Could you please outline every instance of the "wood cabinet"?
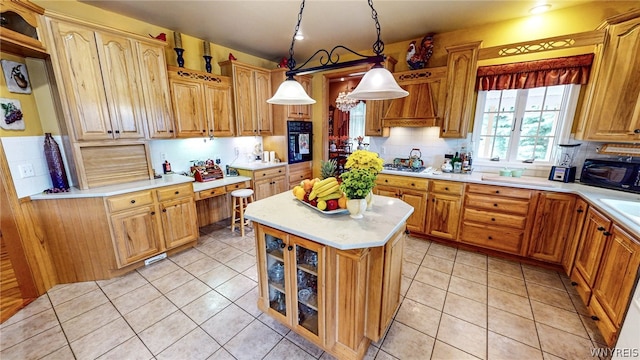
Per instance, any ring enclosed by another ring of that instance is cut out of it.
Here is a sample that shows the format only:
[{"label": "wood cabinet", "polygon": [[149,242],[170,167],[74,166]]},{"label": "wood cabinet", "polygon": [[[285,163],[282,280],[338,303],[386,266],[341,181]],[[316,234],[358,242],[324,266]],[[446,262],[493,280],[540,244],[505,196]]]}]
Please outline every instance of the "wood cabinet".
[{"label": "wood cabinet", "polygon": [[588,207],[588,203],[578,196],[575,203],[569,228],[567,239],[563,256],[562,264],[566,274],[570,275],[573,269],[577,249],[585,221]]},{"label": "wood cabinet", "polygon": [[251,177],[252,179],[252,185],[254,190],[255,200],[260,200],[287,190],[289,182],[286,178],[286,169],[284,164],[280,166],[259,170],[250,170],[238,169],[239,175]]},{"label": "wood cabinet", "polygon": [[614,223],[604,252],[593,290],[593,296],[590,309],[596,317],[596,323],[609,346],[614,346],[632,293],[635,285],[640,265],[640,239],[634,237]]},{"label": "wood cabinet", "polygon": [[426,227],[426,234],[437,237],[457,241],[458,229],[461,217],[462,199],[462,195],[464,191],[464,184],[455,182],[434,180],[429,183],[429,192],[427,216]]},{"label": "wood cabinet", "polygon": [[108,197],[105,201],[110,211],[110,215],[118,266],[121,268],[159,253],[167,249],[171,249],[195,241],[198,237],[198,229],[196,225],[196,211],[192,185],[190,183],[161,188],[157,190],[149,190]]},{"label": "wood cabinet", "polygon": [[146,113],[147,134],[150,139],[164,139],[175,137],[174,126],[173,107],[172,107],[165,54],[164,49],[165,45],[152,44],[137,42],[137,58],[139,66],[139,76],[141,80],[144,109]]},{"label": "wood cabinet", "polygon": [[574,268],[571,274],[572,283],[576,288],[584,303],[588,305],[590,301],[593,287],[597,273],[603,254],[607,239],[610,234],[609,229],[611,225],[611,221],[596,209],[591,206],[587,212],[576,254]]},{"label": "wood cabinet", "polygon": [[299,163],[288,165],[288,169],[289,189],[293,189],[296,185],[300,185],[300,182],[305,179],[312,179],[312,171],[311,162],[302,162]]},{"label": "wood cabinet", "polygon": [[[286,124],[287,120],[306,120],[310,121],[312,116],[312,105],[272,105],[273,129],[273,135],[287,135],[287,129]],[[282,82],[286,80],[286,72],[289,68],[279,68],[277,69],[271,70],[271,79],[272,93],[276,92]],[[299,82],[309,96],[312,97],[312,75],[303,75],[301,76],[294,76],[294,79]]]},{"label": "wood cabinet", "polygon": [[464,199],[464,204],[460,238],[460,241],[474,245],[517,255],[525,255],[527,248],[528,235],[531,225],[529,219],[535,208],[535,192],[531,190],[487,185],[467,184]]},{"label": "wood cabinet", "polygon": [[2,30],[0,33],[0,41],[2,44],[2,51],[26,57],[45,58],[48,56],[45,48],[41,40],[42,38],[41,29],[38,28],[38,17],[45,13],[43,8],[27,0],[2,0],[0,3],[0,9],[3,19]]},{"label": "wood cabinet", "polygon": [[287,233],[263,226],[258,226],[256,237],[258,260],[258,272],[260,280],[258,307],[264,312],[290,327],[306,339],[318,345],[324,343],[325,331],[325,281],[326,251],[325,246]]},{"label": "wood cabinet", "polygon": [[575,196],[571,194],[566,194],[550,192],[541,192],[538,197],[536,209],[533,222],[533,226],[527,256],[536,259],[547,262],[558,264],[562,262],[565,246],[568,240],[571,220],[573,213],[575,201]]},{"label": "wood cabinet", "polygon": [[271,105],[265,101],[271,97],[271,76],[270,72],[264,69],[230,60],[219,63],[222,75],[231,77],[233,86],[233,102],[237,127],[237,136],[273,135],[273,125]]},{"label": "wood cabinet", "polygon": [[581,137],[586,140],[620,142],[638,142],[640,138],[640,78],[638,74],[640,70],[640,58],[638,54],[640,50],[640,10],[620,15],[608,20],[607,33],[601,58],[596,70],[591,72],[595,75],[592,79],[593,83],[590,88],[592,93],[587,97],[580,128],[583,132]]},{"label": "wood cabinet", "polygon": [[169,67],[169,80],[176,122],[177,137],[230,136],[234,136],[234,120],[232,100],[231,78],[177,67]]},{"label": "wood cabinet", "polygon": [[426,179],[384,174],[378,174],[376,181],[376,185],[373,190],[374,194],[391,197],[395,197],[404,201],[414,207],[414,211],[407,221],[407,229],[414,232],[421,233],[425,233],[425,224],[427,205],[427,196],[428,180]]},{"label": "wood cabinet", "polygon": [[[145,138],[145,123],[152,129],[160,127],[160,131],[167,126],[167,108],[166,99],[161,98],[167,94],[167,87],[160,68],[165,67],[163,51],[163,46],[152,42],[143,42],[136,38],[121,33],[102,30],[89,25],[49,18],[48,22],[52,35],[54,47],[52,52],[54,63],[59,67],[64,97],[68,105],[66,109],[75,140],[81,141],[92,140],[137,139]],[[151,124],[147,124],[147,119],[152,119]],[[152,112],[147,115],[146,109]],[[159,119],[165,124],[158,123]]]},{"label": "wood cabinet", "polygon": [[447,63],[446,97],[443,122],[440,133],[440,138],[466,138],[474,104],[474,89],[476,77],[477,63],[477,55],[481,42],[466,44],[448,47],[446,49],[448,54]]},{"label": "wood cabinet", "polygon": [[334,356],[344,359],[362,359],[371,341],[379,341],[386,332],[401,301],[400,291],[402,272],[402,261],[405,237],[402,228],[393,234],[385,245],[373,248],[342,250],[320,244],[261,224],[256,222],[256,236],[258,283],[258,308],[288,327],[307,340],[322,348]]}]

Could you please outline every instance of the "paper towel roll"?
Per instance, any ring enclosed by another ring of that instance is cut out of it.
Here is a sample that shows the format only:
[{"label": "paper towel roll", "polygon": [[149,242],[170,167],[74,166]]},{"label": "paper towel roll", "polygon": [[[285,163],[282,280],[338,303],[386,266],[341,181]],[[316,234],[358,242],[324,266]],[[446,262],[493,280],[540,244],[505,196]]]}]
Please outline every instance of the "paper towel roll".
[{"label": "paper towel roll", "polygon": [[269,151],[264,151],[263,154],[263,162],[269,162],[270,160],[269,155]]},{"label": "paper towel roll", "polygon": [[275,156],[275,151],[269,151],[269,158],[271,162],[274,162],[276,157]]}]

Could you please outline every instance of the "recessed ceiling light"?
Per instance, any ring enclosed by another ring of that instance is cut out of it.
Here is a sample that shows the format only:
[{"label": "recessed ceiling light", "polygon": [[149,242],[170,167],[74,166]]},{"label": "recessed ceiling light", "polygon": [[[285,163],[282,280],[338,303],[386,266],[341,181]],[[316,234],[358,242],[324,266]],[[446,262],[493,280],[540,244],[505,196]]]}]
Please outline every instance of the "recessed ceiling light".
[{"label": "recessed ceiling light", "polygon": [[547,11],[553,6],[550,4],[540,4],[542,5],[538,5],[530,9],[529,12],[531,14],[539,14]]},{"label": "recessed ceiling light", "polygon": [[295,39],[298,40],[302,40],[304,39],[304,35],[299,31],[298,31],[295,36]]}]

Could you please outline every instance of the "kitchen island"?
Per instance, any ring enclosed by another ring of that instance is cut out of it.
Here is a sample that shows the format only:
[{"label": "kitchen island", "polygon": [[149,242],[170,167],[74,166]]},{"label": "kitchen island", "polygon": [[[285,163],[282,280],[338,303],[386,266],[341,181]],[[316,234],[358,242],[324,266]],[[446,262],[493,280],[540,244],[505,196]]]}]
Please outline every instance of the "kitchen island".
[{"label": "kitchen island", "polygon": [[289,191],[249,204],[245,216],[255,223],[257,267],[259,282],[258,308],[339,359],[362,359],[371,341],[378,341],[384,334],[400,303],[400,290],[402,274],[402,261],[406,221],[413,211],[413,207],[398,199],[375,196],[373,210],[366,212],[364,219],[354,220],[346,212],[328,214],[302,204]]}]

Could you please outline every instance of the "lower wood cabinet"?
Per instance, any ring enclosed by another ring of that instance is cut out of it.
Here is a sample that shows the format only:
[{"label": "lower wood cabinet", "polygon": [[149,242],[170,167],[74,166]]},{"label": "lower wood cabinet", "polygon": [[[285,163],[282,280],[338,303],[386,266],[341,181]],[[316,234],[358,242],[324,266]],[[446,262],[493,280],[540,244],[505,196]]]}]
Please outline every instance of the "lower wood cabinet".
[{"label": "lower wood cabinet", "polygon": [[251,177],[255,200],[260,200],[282,192],[288,190],[288,182],[286,178],[286,169],[284,163],[283,165],[275,167],[259,170],[250,170],[238,169],[239,175]]},{"label": "lower wood cabinet", "polygon": [[288,327],[304,338],[322,348],[339,359],[359,359],[363,357],[371,341],[379,341],[385,333],[400,303],[400,292],[404,243],[405,236],[402,229],[396,232],[384,246],[349,250],[341,250],[314,242],[255,222],[256,229],[256,250],[259,287],[258,308]]},{"label": "lower wood cabinet", "polygon": [[464,184],[460,183],[445,181],[431,181],[429,185],[429,194],[426,227],[426,232],[428,235],[451,240],[457,240],[459,223],[460,223],[462,202],[462,195],[464,191]]},{"label": "lower wood cabinet", "polygon": [[312,179],[312,173],[311,162],[302,162],[299,163],[288,165],[288,169],[289,189],[294,189],[292,188],[300,184],[300,182],[305,179]]},{"label": "lower wood cabinet", "polygon": [[414,211],[407,221],[407,229],[412,232],[421,233],[425,233],[425,224],[427,205],[427,197],[428,179],[382,174],[378,174],[376,181],[376,185],[373,190],[374,194],[391,197],[395,197],[404,201],[414,207]]},{"label": "lower wood cabinet", "polygon": [[563,256],[562,264],[566,274],[571,274],[574,264],[577,249],[586,217],[588,207],[588,203],[581,198],[578,197],[575,203],[569,228],[569,232],[567,237],[567,241],[565,244],[565,248]]},{"label": "lower wood cabinet", "polygon": [[540,192],[538,197],[532,231],[527,256],[542,261],[558,264],[562,262],[565,245],[568,240],[571,220],[573,213],[575,201],[575,196],[571,194],[567,194],[551,192]]},{"label": "lower wood cabinet", "polygon": [[467,184],[465,196],[460,237],[460,241],[474,245],[518,255],[524,255],[527,248],[528,234],[530,227],[529,215],[535,210],[535,191],[531,190],[488,185]]},{"label": "lower wood cabinet", "polygon": [[143,260],[164,252],[169,254],[195,245],[199,235],[196,223],[196,214],[194,196],[191,182],[106,197],[89,197],[36,200],[32,201],[33,209],[43,229],[42,241],[46,244],[57,272],[58,282],[65,283],[109,279],[123,274],[143,265]]}]

